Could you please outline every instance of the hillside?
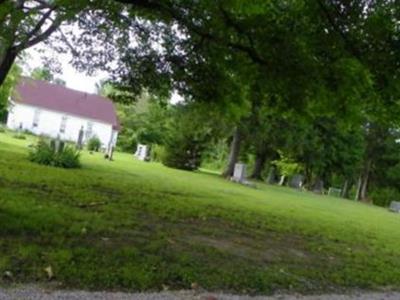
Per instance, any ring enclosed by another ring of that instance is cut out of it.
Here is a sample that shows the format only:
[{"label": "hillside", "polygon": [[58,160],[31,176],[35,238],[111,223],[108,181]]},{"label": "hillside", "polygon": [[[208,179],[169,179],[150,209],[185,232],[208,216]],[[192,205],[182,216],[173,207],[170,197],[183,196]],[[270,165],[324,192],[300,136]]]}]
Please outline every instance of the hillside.
[{"label": "hillside", "polygon": [[[16,139],[2,133],[0,139],[0,274],[5,274],[0,280],[3,285],[12,282],[49,282],[48,276],[65,287],[97,289],[143,290],[180,289],[200,286],[205,289],[255,293],[269,293],[280,289],[307,292],[338,290],[354,287],[361,288],[400,287],[400,216],[381,208],[369,206],[351,201],[261,184],[255,189],[229,182],[215,175],[202,172],[186,172],[166,168],[159,164],[136,161],[131,155],[116,152],[114,162],[105,161],[100,154],[83,153],[83,169],[67,170],[36,165],[26,160],[28,141]],[[50,266],[52,275],[43,270]]]}]

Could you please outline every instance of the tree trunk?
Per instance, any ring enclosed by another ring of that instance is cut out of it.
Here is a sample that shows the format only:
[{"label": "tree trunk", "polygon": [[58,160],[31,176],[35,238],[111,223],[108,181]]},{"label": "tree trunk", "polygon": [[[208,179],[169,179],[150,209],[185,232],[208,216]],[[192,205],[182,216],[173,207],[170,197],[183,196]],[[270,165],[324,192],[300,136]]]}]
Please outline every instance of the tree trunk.
[{"label": "tree trunk", "polygon": [[250,178],[255,179],[262,179],[262,178],[261,174],[264,169],[266,162],[267,154],[265,150],[263,148],[261,152],[256,153],[256,156],[254,168]]},{"label": "tree trunk", "polygon": [[358,180],[357,185],[355,197],[356,202],[357,201],[359,201],[361,197],[360,198],[361,193],[362,181],[362,176],[360,173],[360,176]]},{"label": "tree trunk", "polygon": [[226,169],[223,173],[223,176],[228,178],[232,176],[234,171],[235,164],[237,163],[240,152],[241,141],[242,139],[239,128],[236,128],[234,132],[232,141],[230,147],[230,152]]},{"label": "tree trunk", "polygon": [[372,160],[367,160],[361,173],[358,181],[356,195],[355,200],[358,201],[362,201],[366,202],[368,201],[367,197],[368,185],[369,178],[372,164]]},{"label": "tree trunk", "polygon": [[17,53],[12,48],[8,48],[5,52],[3,57],[1,58],[0,63],[0,86],[3,84],[15,60],[17,56]]},{"label": "tree trunk", "polygon": [[349,196],[350,189],[352,185],[350,181],[346,179],[343,185],[341,193],[340,197],[341,196],[343,198],[348,198]]},{"label": "tree trunk", "polygon": [[276,169],[275,165],[271,165],[268,176],[266,182],[269,184],[275,184],[276,182]]},{"label": "tree trunk", "polygon": [[372,164],[371,160],[368,160],[366,164],[366,167],[364,173],[362,185],[361,184],[360,200],[366,202],[369,200],[367,198],[368,184],[370,174],[371,164]]}]

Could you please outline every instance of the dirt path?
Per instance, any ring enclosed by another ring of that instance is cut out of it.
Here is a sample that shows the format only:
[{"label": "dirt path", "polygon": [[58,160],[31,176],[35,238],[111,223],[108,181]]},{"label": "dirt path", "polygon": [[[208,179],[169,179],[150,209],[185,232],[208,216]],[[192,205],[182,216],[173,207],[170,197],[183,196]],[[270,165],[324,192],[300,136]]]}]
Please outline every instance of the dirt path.
[{"label": "dirt path", "polygon": [[325,295],[311,296],[289,295],[261,296],[254,297],[246,296],[237,296],[224,294],[210,293],[198,293],[190,291],[171,292],[151,293],[143,293],[97,292],[75,291],[55,291],[50,289],[46,289],[34,286],[21,286],[23,287],[4,288],[0,288],[0,300],[18,299],[35,300],[48,300],[52,299],[63,300],[76,300],[80,299],[91,300],[99,300],[103,299],[112,300],[125,300],[129,299],[148,300],[226,300],[230,299],[235,300],[329,300],[389,300],[400,300],[400,292],[374,293],[361,293],[361,292],[344,295]]}]

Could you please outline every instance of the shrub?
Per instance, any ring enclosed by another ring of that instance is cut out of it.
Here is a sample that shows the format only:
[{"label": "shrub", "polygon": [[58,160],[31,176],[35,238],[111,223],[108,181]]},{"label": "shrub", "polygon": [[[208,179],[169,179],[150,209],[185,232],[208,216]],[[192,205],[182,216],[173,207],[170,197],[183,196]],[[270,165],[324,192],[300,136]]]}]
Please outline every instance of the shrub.
[{"label": "shrub", "polygon": [[165,150],[164,146],[158,145],[153,145],[151,146],[150,155],[151,161],[160,162],[161,162],[163,158],[165,155]]},{"label": "shrub", "polygon": [[29,159],[30,161],[38,163],[38,164],[51,165],[53,160],[54,155],[54,151],[51,147],[49,143],[47,143],[44,139],[40,139],[37,144],[29,153]]},{"label": "shrub", "polygon": [[137,140],[136,135],[133,131],[129,130],[130,131],[126,130],[125,129],[124,134],[119,135],[117,143],[117,147],[119,151],[131,153],[137,148],[137,144],[138,144]]},{"label": "shrub", "polygon": [[54,156],[53,165],[57,167],[66,168],[77,168],[81,167],[80,160],[80,153],[76,150],[70,146],[65,146],[62,151],[56,152]]},{"label": "shrub", "polygon": [[171,141],[165,145],[165,151],[162,157],[162,163],[169,167],[186,170],[195,170],[199,168],[201,163],[202,154],[204,150],[204,147],[202,142],[190,137],[181,136]]},{"label": "shrub", "polygon": [[36,163],[46,165],[57,167],[66,168],[78,168],[81,166],[80,161],[80,153],[76,150],[70,146],[60,147],[57,152],[55,148],[53,142],[49,142],[44,139],[40,139],[37,144],[29,153],[29,160]]},{"label": "shrub", "polygon": [[12,137],[17,139],[24,140],[26,139],[26,136],[24,134],[18,133],[16,135],[15,133]]},{"label": "shrub", "polygon": [[393,188],[386,187],[384,188],[376,188],[369,192],[369,197],[373,199],[372,200],[373,204],[380,206],[387,207],[389,206],[391,201],[400,201],[400,193],[397,189]]},{"label": "shrub", "polygon": [[93,151],[98,152],[102,144],[99,138],[95,136],[89,139],[87,143],[87,148],[89,151]]}]

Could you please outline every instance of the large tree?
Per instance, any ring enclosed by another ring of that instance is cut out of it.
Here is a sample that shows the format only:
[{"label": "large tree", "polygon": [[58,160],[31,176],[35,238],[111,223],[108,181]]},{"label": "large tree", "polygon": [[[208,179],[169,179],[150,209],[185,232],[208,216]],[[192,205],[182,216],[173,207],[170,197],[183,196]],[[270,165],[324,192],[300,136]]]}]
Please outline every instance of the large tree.
[{"label": "large tree", "polygon": [[[60,29],[61,24],[69,20],[73,20],[80,11],[89,6],[94,6],[100,1],[81,1],[59,0],[2,0],[0,4],[0,86],[2,85],[7,75],[16,59],[24,50],[36,45],[41,42],[45,41],[55,32]],[[63,33],[59,31],[59,36],[61,40],[66,40]]]}]

